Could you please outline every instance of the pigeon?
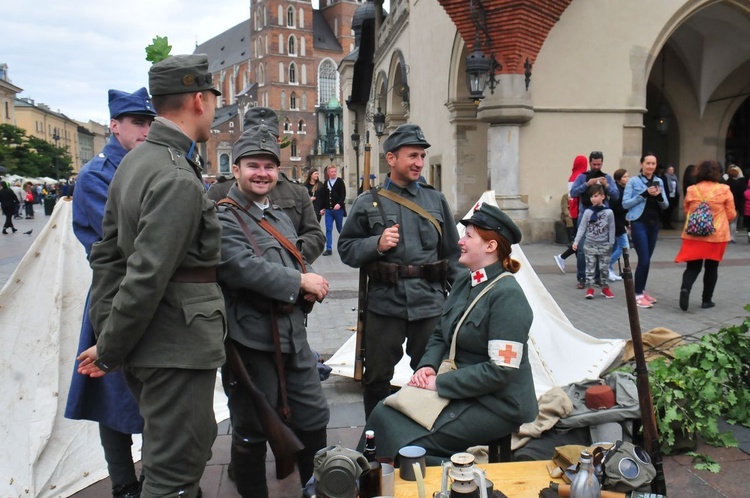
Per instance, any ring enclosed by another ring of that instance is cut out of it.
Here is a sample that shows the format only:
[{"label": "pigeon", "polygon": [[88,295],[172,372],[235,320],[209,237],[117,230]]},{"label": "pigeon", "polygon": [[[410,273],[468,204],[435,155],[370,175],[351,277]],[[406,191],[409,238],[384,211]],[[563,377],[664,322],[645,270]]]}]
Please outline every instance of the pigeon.
[{"label": "pigeon", "polygon": [[28,235],[30,235],[33,231],[33,229],[30,230],[25,232],[23,232],[23,234]]}]

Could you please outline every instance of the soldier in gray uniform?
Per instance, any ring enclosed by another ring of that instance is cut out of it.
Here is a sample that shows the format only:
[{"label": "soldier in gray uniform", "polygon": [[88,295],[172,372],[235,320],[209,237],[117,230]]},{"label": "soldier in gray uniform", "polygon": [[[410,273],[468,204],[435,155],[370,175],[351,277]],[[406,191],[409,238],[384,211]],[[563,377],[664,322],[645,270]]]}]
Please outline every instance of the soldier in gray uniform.
[{"label": "soldier in gray uniform", "polygon": [[[264,392],[272,406],[282,408],[304,448],[298,455],[297,462],[302,486],[308,481],[313,472],[313,457],[318,450],[326,446],[326,427],[329,420],[329,411],[317,370],[317,360],[309,346],[305,326],[305,316],[311,304],[324,298],[329,290],[328,282],[321,276],[310,272],[297,244],[298,240],[293,224],[281,208],[271,202],[270,197],[278,179],[280,156],[275,127],[266,120],[257,125],[247,127],[233,148],[234,163],[232,167],[237,182],[228,193],[229,202],[221,202],[219,216],[222,226],[222,251],[218,275],[226,300],[229,335],[255,385]],[[268,497],[265,460],[267,438],[250,398],[242,385],[225,381],[233,427],[231,455],[238,492],[245,498]],[[233,373],[225,368],[225,379],[230,379]]]},{"label": "soldier in gray uniform", "polygon": [[214,203],[206,197],[201,176],[201,162],[196,144],[208,140],[219,93],[213,86],[206,55],[176,55],[152,66],[149,72],[149,87],[157,114],[144,144],[125,156],[112,179],[103,221],[103,240],[93,245],[89,259],[93,272],[90,316],[97,339],[96,348],[83,358],[78,371],[96,377],[121,367],[144,420],[143,468],[145,476],[141,497],[195,497],[200,494],[199,483],[217,433],[213,404],[216,369],[224,363],[225,310],[223,296],[215,278],[220,255],[221,230]]},{"label": "soldier in gray uniform", "polygon": [[[303,186],[289,180],[280,170],[277,183],[270,195],[273,203],[281,208],[293,223],[298,237],[298,248],[303,254],[307,262],[312,263],[320,256],[323,250],[326,238],[321,228],[307,190]],[[243,129],[259,124],[262,120],[265,121],[271,133],[278,136],[278,119],[271,109],[257,107],[249,109],[244,119]],[[234,178],[223,182],[214,184],[208,191],[208,197],[217,202],[224,198],[235,183]]]},{"label": "soldier in gray uniform", "polygon": [[416,368],[441,314],[447,288],[458,274],[458,236],[451,211],[443,194],[428,185],[418,182],[424,164],[425,150],[430,146],[419,126],[412,124],[400,125],[385,141],[383,147],[390,171],[383,187],[364,193],[356,199],[338,242],[340,257],[345,264],[356,268],[365,267],[369,277],[367,308],[365,318],[364,408],[367,417],[380,400],[388,396],[395,366],[402,356],[404,339],[412,368]]}]

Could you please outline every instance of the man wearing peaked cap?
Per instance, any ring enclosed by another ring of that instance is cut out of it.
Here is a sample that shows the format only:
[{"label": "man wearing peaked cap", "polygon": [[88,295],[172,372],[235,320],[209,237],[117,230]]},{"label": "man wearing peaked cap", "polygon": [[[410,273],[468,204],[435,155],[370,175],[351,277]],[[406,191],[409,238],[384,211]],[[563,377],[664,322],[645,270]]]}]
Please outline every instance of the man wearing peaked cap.
[{"label": "man wearing peaked cap", "polygon": [[[308,263],[312,263],[321,255],[325,241],[325,236],[320,227],[308,194],[305,188],[289,180],[283,172],[279,171],[278,180],[269,195],[273,203],[281,208],[292,222],[299,238],[300,250]],[[278,137],[278,117],[273,110],[263,107],[253,107],[245,113],[243,127],[245,131],[233,146],[233,156],[235,164],[241,156],[245,156],[254,151],[258,152],[262,151],[274,156],[279,164],[281,155]],[[235,180],[212,184],[207,194],[209,198],[217,202],[226,197]]]},{"label": "man wearing peaked cap", "polygon": [[443,194],[428,185],[419,182],[426,155],[425,151],[430,145],[420,127],[415,124],[405,124],[398,127],[384,142],[383,147],[390,172],[383,188],[362,193],[355,201],[339,238],[338,248],[342,261],[352,267],[365,269],[369,277],[365,318],[364,407],[368,417],[379,401],[388,396],[395,366],[402,356],[402,345],[405,341],[412,369],[418,365],[430,337],[441,314],[446,292],[458,274],[458,236],[452,213]]},{"label": "man wearing peaked cap", "polygon": [[[142,498],[180,496],[195,498],[217,431],[213,410],[213,393],[217,368],[224,363],[225,308],[222,292],[215,279],[220,253],[220,227],[214,203],[206,197],[201,175],[202,164],[197,145],[209,138],[219,92],[214,88],[206,55],[176,55],[154,65],[149,72],[149,86],[157,115],[143,144],[126,154],[112,180],[102,226],[102,240],[92,246],[89,258],[93,273],[89,315],[96,338],[96,346],[80,355],[79,372],[98,377],[120,368],[144,418],[143,475]],[[120,105],[116,95],[112,105]]]},{"label": "man wearing peaked cap", "polygon": [[[219,219],[222,225],[222,256],[218,271],[219,282],[225,292],[229,337],[228,341],[238,352],[247,370],[271,403],[280,408],[291,407],[290,424],[305,448],[296,455],[301,484],[305,485],[312,475],[314,454],[326,445],[326,427],[329,420],[329,412],[317,369],[317,360],[308,343],[305,321],[311,303],[322,300],[328,293],[329,285],[325,278],[313,272],[299,251],[306,248],[290,219],[276,202],[279,176],[280,148],[277,140],[278,120],[271,109],[255,108],[246,115],[246,128],[233,147],[234,162],[232,169],[237,182],[228,192],[227,199],[220,202]],[[242,374],[232,365],[221,370],[232,418],[232,435],[231,460],[238,492],[244,498],[268,498],[265,466],[267,437],[250,397],[244,388],[227,380]],[[311,203],[305,187],[293,185],[300,190],[315,224]]]},{"label": "man wearing peaked cap", "polygon": [[[94,243],[102,239],[102,225],[109,186],[116,171],[125,154],[143,143],[156,114],[146,89],[142,88],[132,93],[110,89],[109,94],[110,127],[111,137],[101,153],[86,164],[79,172],[73,202],[73,231],[88,255]],[[132,434],[143,432],[143,422],[132,394],[127,387],[122,371],[102,378],[94,379],[74,372],[65,413],[66,418],[91,420],[99,423],[101,440],[113,489],[113,496],[134,497],[140,492],[140,484],[135,472],[132,456]],[[95,337],[91,322],[88,317],[89,302],[87,299],[79,342],[78,353],[80,354],[95,344]]]},{"label": "man wearing peaked cap", "polygon": [[149,88],[153,96],[171,95],[207,91],[213,92],[217,97],[222,93],[213,85],[213,76],[208,70],[209,65],[208,58],[205,54],[193,54],[191,55],[175,55],[153,65],[149,72]]},{"label": "man wearing peaked cap", "polygon": [[383,146],[384,153],[393,152],[405,145],[419,146],[425,149],[430,147],[420,127],[414,124],[404,124],[400,126],[384,141]]}]

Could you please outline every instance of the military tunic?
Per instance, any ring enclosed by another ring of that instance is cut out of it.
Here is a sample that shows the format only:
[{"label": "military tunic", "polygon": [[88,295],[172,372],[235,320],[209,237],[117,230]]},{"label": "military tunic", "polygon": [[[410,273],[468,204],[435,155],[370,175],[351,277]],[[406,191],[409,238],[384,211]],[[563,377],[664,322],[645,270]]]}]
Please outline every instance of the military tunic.
[{"label": "military tunic", "polygon": [[[342,262],[356,268],[377,261],[403,265],[420,265],[446,259],[449,263],[447,282],[452,283],[458,273],[458,234],[445,197],[430,186],[414,182],[404,187],[400,187],[391,182],[390,175],[385,188],[419,205],[433,216],[442,227],[442,239],[432,223],[415,212],[380,195],[379,202],[385,214],[385,220],[370,190],[357,198],[339,238],[338,247]],[[395,285],[370,277],[368,287],[365,333],[364,407],[367,417],[381,399],[388,396],[395,366],[403,355],[402,345],[406,340],[406,350],[411,359],[410,366],[415,369],[420,360],[428,339],[433,331],[445,299],[443,283],[422,278],[400,278]],[[379,239],[386,227],[399,224],[399,241],[397,246],[381,254],[377,248]]]},{"label": "military tunic", "polygon": [[[218,277],[225,295],[230,338],[240,345],[238,349],[258,388],[265,392],[273,407],[278,399],[278,379],[275,364],[271,314],[267,306],[258,306],[260,301],[273,300],[293,306],[291,313],[276,312],[281,350],[284,355],[287,392],[295,430],[310,431],[326,428],[329,418],[329,411],[317,371],[317,361],[308,344],[305,326],[305,314],[297,302],[301,289],[301,267],[295,258],[272,236],[258,225],[258,221],[264,218],[295,245],[298,241],[294,226],[280,207],[272,204],[265,211],[251,201],[234,185],[230,190],[228,196],[246,209],[251,216],[233,207],[246,224],[261,254],[257,254],[253,244],[246,235],[237,219],[227,207],[220,208],[219,216],[222,226],[222,246]],[[228,390],[235,442],[257,443],[265,440],[265,436],[243,389]]]},{"label": "military tunic", "polygon": [[[457,369],[440,375],[435,379],[439,396],[452,400],[441,413],[431,431],[389,407],[379,404],[367,421],[366,428],[375,430],[379,449],[382,456],[395,457],[399,448],[412,443],[426,448],[428,455],[446,457],[472,446],[487,443],[508,434],[522,424],[534,420],[538,412],[531,368],[528,358],[528,334],[534,316],[521,287],[514,277],[504,277],[474,307],[461,327],[457,342],[455,361]],[[437,371],[442,360],[448,357],[455,327],[468,306],[489,282],[505,271],[499,262],[485,268],[487,280],[472,287],[469,273],[465,271],[455,284],[445,304],[439,324],[430,340],[419,367],[430,366]],[[523,344],[522,356],[518,368],[505,366],[502,355],[494,354],[490,358],[490,343],[497,341],[505,346],[507,341]]]},{"label": "military tunic", "polygon": [[[274,204],[282,209],[292,222],[298,235],[297,246],[304,256],[307,262],[313,263],[322,253],[325,242],[325,235],[320,227],[315,210],[305,188],[289,180],[283,172],[279,172],[278,182],[269,196]],[[226,196],[230,189],[236,183],[233,179],[219,184],[215,184],[208,190],[208,197],[217,202]]]},{"label": "military tunic", "polygon": [[[126,384],[122,371],[114,372],[98,379],[79,374],[74,369],[65,412],[65,418],[91,420],[99,422],[117,431],[127,434],[141,433],[143,429],[143,420],[138,411],[138,406]],[[94,243],[102,238],[102,224],[109,187],[118,165],[127,152],[114,135],[112,136],[100,154],[84,166],[79,172],[76,183],[76,192],[73,198],[73,227],[74,233],[83,246],[88,256]],[[88,297],[85,305],[77,355],[86,350],[96,342],[94,331],[88,316],[89,302]]]},{"label": "military tunic", "polygon": [[200,158],[192,154],[196,144],[170,121],[160,117],[153,122],[145,142],[124,158],[112,181],[103,221],[103,239],[92,247],[90,261],[93,271],[90,317],[97,337],[98,365],[106,370],[122,365],[145,422],[143,458],[144,479],[142,497],[184,495],[191,498],[197,495],[199,482],[217,432],[213,408],[213,391],[217,367],[224,363],[225,314],[223,297],[217,283],[208,281],[172,281],[177,271],[195,274],[202,270],[206,273],[218,264],[220,253],[220,228],[214,203],[206,198],[200,174]]}]

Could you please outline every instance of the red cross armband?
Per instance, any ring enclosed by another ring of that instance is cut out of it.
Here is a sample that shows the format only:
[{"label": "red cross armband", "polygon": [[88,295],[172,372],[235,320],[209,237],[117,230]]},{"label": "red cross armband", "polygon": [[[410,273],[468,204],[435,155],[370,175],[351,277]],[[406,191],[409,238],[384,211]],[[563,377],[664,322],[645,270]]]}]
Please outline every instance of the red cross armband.
[{"label": "red cross armband", "polygon": [[490,340],[488,343],[488,352],[490,359],[495,365],[518,369],[522,360],[523,354],[523,344],[515,341],[497,340]]}]

